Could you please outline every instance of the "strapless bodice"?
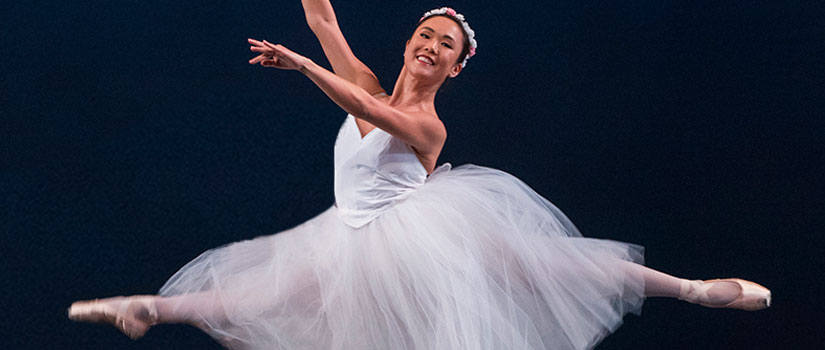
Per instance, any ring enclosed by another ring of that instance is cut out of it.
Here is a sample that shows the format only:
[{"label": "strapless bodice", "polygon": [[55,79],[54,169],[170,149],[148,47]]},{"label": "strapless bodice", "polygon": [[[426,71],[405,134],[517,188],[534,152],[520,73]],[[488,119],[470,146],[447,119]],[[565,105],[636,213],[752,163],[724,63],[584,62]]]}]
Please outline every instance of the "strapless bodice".
[{"label": "strapless bodice", "polygon": [[[348,225],[356,228],[367,224],[404,197],[427,181],[427,172],[410,146],[401,140],[378,128],[374,129],[362,138],[354,117],[349,114],[340,129],[334,146],[334,187],[336,203],[339,217]],[[450,165],[445,164],[438,170],[442,170]]]}]

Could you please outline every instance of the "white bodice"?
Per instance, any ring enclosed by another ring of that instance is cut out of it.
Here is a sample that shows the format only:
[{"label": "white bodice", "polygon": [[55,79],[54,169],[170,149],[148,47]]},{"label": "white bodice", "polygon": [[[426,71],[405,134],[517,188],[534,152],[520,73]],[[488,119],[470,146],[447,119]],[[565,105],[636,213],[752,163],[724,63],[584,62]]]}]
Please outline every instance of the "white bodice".
[{"label": "white bodice", "polygon": [[[357,228],[370,222],[395,203],[426,182],[427,172],[410,146],[399,139],[376,127],[362,138],[354,117],[349,114],[340,129],[334,146],[334,190],[338,215],[347,225]],[[450,166],[446,163],[439,170]]]}]

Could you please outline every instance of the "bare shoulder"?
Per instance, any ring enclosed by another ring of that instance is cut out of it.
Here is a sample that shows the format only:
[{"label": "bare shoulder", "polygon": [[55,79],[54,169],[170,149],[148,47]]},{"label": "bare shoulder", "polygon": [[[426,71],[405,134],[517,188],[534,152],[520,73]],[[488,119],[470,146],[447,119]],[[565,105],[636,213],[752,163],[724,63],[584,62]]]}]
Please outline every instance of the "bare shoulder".
[{"label": "bare shoulder", "polygon": [[437,116],[428,114],[419,115],[424,130],[427,135],[426,139],[430,140],[425,144],[416,146],[410,145],[422,161],[422,163],[429,163],[430,168],[434,167],[437,159],[441,152],[446,141],[447,135],[446,127],[443,123]]},{"label": "bare shoulder", "polygon": [[440,143],[435,147],[427,151],[422,151],[411,145],[409,146],[414,152],[419,161],[422,165],[428,174],[432,173],[436,167],[438,160],[444,144]]},{"label": "bare shoulder", "polygon": [[438,145],[439,150],[446,140],[447,134],[446,126],[444,124],[437,116],[431,116],[427,121],[429,125],[428,128],[432,133],[435,139],[435,144],[439,144]]}]

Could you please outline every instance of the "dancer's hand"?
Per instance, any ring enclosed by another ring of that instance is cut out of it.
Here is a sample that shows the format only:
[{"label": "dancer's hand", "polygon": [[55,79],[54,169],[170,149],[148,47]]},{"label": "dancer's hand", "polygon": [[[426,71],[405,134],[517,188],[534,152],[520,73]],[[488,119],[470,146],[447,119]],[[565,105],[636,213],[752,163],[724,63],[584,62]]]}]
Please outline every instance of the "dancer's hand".
[{"label": "dancer's hand", "polygon": [[279,44],[273,44],[266,41],[259,41],[251,38],[247,41],[253,46],[249,46],[251,51],[260,53],[261,54],[249,60],[249,64],[256,64],[260,63],[262,66],[280,68],[278,69],[299,70],[311,61],[309,59],[294,52]]}]

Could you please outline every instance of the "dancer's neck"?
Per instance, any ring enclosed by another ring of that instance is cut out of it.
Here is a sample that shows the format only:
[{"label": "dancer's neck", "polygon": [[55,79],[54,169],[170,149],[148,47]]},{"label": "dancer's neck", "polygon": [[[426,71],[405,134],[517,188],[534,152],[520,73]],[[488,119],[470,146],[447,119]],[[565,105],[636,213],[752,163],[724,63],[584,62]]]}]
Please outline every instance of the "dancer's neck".
[{"label": "dancer's neck", "polygon": [[425,112],[435,114],[434,100],[440,84],[420,80],[409,74],[405,66],[401,71],[393,89],[391,98],[389,104],[394,107],[406,110]]}]

